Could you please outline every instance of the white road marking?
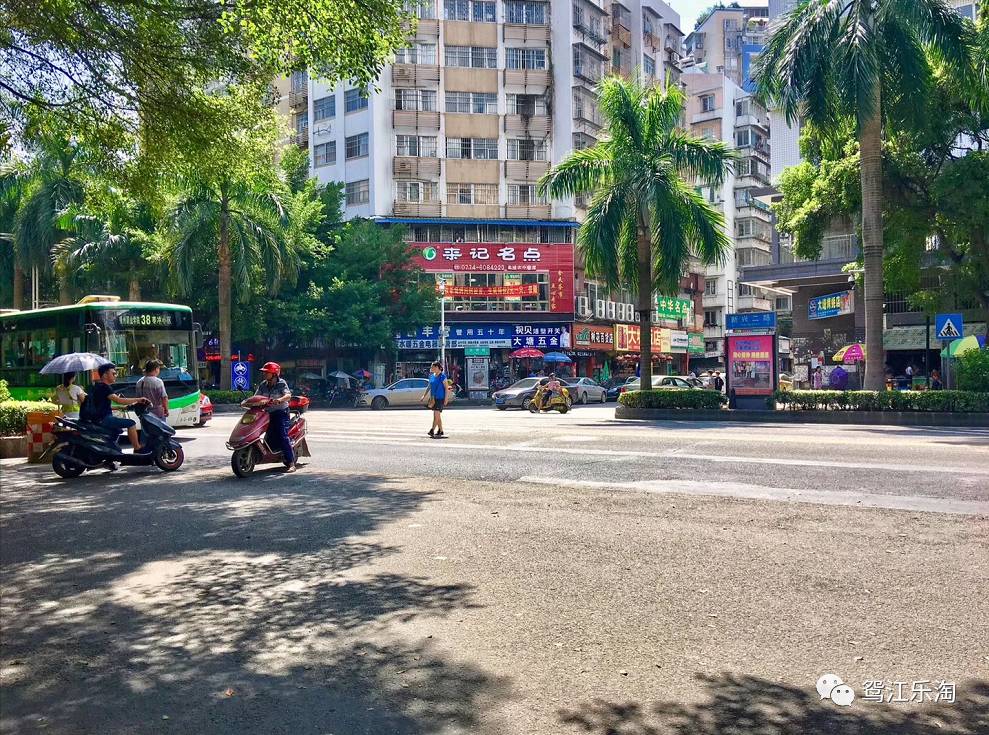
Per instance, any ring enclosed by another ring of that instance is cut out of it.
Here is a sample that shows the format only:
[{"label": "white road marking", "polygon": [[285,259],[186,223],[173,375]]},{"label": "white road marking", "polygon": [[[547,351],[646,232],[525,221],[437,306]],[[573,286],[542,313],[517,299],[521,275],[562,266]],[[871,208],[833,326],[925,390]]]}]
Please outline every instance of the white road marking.
[{"label": "white road marking", "polygon": [[521,476],[518,482],[566,487],[601,489],[626,489],[661,494],[677,494],[732,497],[748,499],[799,502],[815,504],[883,508],[912,511],[972,515],[989,514],[989,502],[955,500],[936,497],[889,495],[855,492],[804,490],[770,487],[736,482],[703,482],[680,480],[653,480],[626,482],[597,481],[537,476]]}]

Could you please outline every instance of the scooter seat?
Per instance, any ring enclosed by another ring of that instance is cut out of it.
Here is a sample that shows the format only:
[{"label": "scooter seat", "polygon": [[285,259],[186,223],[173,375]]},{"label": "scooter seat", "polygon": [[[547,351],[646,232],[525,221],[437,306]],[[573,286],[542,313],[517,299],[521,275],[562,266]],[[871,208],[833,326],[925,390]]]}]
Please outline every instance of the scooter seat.
[{"label": "scooter seat", "polygon": [[59,420],[68,427],[81,431],[94,431],[104,434],[109,437],[117,437],[121,431],[114,429],[110,429],[99,424],[86,421],[69,419],[63,417]]}]

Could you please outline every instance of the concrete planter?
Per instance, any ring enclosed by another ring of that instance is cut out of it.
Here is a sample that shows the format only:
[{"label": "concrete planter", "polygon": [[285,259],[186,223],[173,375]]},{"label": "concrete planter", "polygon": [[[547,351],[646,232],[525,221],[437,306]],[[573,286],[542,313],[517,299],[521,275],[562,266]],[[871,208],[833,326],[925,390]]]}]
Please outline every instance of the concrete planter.
[{"label": "concrete planter", "polygon": [[805,410],[798,411],[710,410],[698,410],[684,409],[680,410],[631,408],[618,404],[615,415],[617,419],[666,421],[675,420],[725,422],[802,423],[910,426],[951,427],[989,427],[989,413],[959,413],[910,411],[906,412],[884,411],[827,411]]},{"label": "concrete planter", "polygon": [[26,435],[21,436],[5,437],[0,437],[0,459],[19,458],[28,458],[28,440]]}]

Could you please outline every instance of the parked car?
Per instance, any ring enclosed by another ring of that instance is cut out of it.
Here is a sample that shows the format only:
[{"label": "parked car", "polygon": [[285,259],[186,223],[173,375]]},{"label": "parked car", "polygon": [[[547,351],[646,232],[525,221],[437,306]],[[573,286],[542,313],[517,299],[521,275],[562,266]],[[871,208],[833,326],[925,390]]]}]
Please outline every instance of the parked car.
[{"label": "parked car", "polygon": [[622,391],[622,388],[628,384],[637,380],[636,376],[630,376],[624,379],[619,378],[610,380],[607,391],[607,400],[612,401],[617,401],[618,397]]},{"label": "parked car", "polygon": [[209,397],[204,393],[200,393],[199,407],[200,411],[200,416],[198,426],[204,426],[213,416],[213,405]]},{"label": "parked car", "polygon": [[[652,388],[656,390],[702,390],[702,383],[699,379],[682,376],[674,376],[652,375]],[[635,391],[639,390],[640,380],[636,378],[622,387],[621,392]]]},{"label": "parked car", "polygon": [[[404,378],[384,388],[367,390],[359,395],[357,406],[362,407],[369,407],[374,410],[380,410],[391,407],[401,407],[422,406],[421,398],[428,386],[428,380],[424,378]],[[451,401],[456,399],[451,397]]]},{"label": "parked car", "polygon": [[607,390],[593,379],[589,377],[578,377],[574,378],[565,378],[561,380],[569,390],[574,402],[575,403],[586,404],[590,402],[601,403],[605,403],[607,399]]},{"label": "parked car", "polygon": [[530,403],[536,392],[536,387],[541,379],[536,377],[529,377],[520,380],[506,388],[493,393],[492,397],[495,401],[495,405],[498,410],[505,410],[510,407],[516,407],[527,411]]}]

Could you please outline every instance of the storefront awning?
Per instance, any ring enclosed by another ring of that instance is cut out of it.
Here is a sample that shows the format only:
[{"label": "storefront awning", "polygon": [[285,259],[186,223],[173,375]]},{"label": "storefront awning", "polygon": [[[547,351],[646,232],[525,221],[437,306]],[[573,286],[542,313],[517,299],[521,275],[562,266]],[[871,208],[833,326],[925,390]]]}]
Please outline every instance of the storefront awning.
[{"label": "storefront awning", "polygon": [[[912,351],[925,349],[925,325],[912,325],[910,326],[894,326],[884,330],[884,349],[888,351]],[[986,323],[982,322],[964,324],[964,335],[986,336]],[[933,321],[930,327],[930,348],[934,350],[942,349],[943,343],[935,337],[935,329]]]}]

